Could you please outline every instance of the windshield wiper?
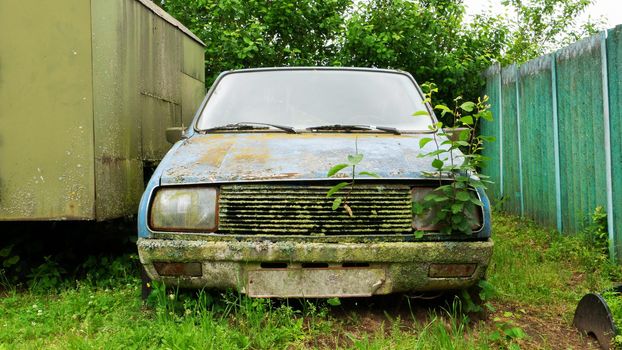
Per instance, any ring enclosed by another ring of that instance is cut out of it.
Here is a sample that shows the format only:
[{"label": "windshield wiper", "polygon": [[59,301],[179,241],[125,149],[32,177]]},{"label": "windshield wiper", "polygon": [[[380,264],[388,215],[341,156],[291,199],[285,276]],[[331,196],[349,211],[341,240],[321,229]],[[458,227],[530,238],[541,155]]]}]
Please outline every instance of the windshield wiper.
[{"label": "windshield wiper", "polygon": [[391,127],[380,126],[366,125],[351,125],[331,124],[333,125],[328,125],[309,127],[305,129],[312,131],[333,130],[355,131],[356,130],[378,130],[390,133],[397,135],[401,134],[399,130],[395,128]]},{"label": "windshield wiper", "polygon": [[253,122],[239,122],[237,123],[227,124],[225,125],[213,127],[206,129],[201,130],[201,132],[205,132],[225,130],[264,130],[270,127],[276,128],[287,132],[288,133],[297,133],[293,127],[274,124],[267,123]]}]

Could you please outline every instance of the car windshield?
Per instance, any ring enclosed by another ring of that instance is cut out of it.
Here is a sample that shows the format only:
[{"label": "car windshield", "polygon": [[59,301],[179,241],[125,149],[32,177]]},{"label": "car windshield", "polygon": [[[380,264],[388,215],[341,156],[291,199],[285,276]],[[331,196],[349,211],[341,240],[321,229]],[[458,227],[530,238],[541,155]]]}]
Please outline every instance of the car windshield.
[{"label": "car windshield", "polygon": [[431,117],[412,117],[414,112],[426,109],[421,97],[414,83],[407,75],[382,71],[350,70],[267,70],[238,72],[225,75],[216,85],[196,125],[198,131],[235,123],[266,123],[290,126],[300,129],[337,124],[342,125],[370,125],[396,128],[402,130],[425,130],[432,122]]}]

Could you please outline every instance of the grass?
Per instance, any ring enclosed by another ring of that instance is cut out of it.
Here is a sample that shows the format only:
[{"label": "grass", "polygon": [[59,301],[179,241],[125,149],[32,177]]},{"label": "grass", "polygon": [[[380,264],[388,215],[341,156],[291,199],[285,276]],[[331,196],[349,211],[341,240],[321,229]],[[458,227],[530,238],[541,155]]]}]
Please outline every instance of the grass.
[{"label": "grass", "polygon": [[610,264],[597,244],[586,234],[567,237],[515,217],[496,214],[494,221],[495,254],[487,278],[497,291],[490,301],[493,310],[488,321],[473,322],[460,311],[460,302],[449,297],[446,302],[421,302],[400,297],[342,300],[340,305],[331,306],[326,301],[310,300],[276,301],[248,298],[232,293],[217,294],[170,291],[157,287],[150,300],[151,307],[143,306],[140,297],[140,283],[128,257],[107,261],[105,265],[92,262],[92,273],[77,282],[62,281],[53,286],[44,268],[38,269],[40,283],[34,282],[29,290],[5,289],[0,300],[0,349],[29,349],[33,348],[68,349],[113,348],[220,349],[286,349],[309,348],[370,349],[417,349],[586,348],[591,344],[570,326],[573,310],[580,298],[586,291],[601,291],[611,286],[611,280],[620,280],[620,267]]}]

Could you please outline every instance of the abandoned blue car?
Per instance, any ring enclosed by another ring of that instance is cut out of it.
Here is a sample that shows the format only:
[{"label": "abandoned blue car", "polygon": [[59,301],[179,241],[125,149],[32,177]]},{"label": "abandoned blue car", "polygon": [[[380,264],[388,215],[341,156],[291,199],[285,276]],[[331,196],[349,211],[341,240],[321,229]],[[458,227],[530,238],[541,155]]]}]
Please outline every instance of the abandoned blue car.
[{"label": "abandoned blue car", "polygon": [[[183,287],[236,290],[253,297],[353,297],[404,292],[468,289],[484,277],[492,252],[489,201],[481,189],[474,190],[482,204],[475,216],[478,221],[470,235],[443,235],[437,226],[413,215],[413,202],[438,185],[427,174],[435,171],[428,160],[417,155],[433,148],[432,142],[421,149],[420,140],[431,133],[429,125],[437,121],[414,78],[403,71],[349,68],[274,68],[240,70],[222,73],[212,86],[190,125],[162,160],[149,182],[140,204],[137,245],[141,262],[151,279]],[[335,184],[353,179],[347,169],[334,175],[327,172],[350,155],[359,155],[357,168],[365,171],[356,177],[356,185],[339,189],[348,194],[348,206],[340,206],[327,194]],[[413,112],[427,110],[430,116],[414,118]],[[416,237],[415,231],[425,235]]]}]

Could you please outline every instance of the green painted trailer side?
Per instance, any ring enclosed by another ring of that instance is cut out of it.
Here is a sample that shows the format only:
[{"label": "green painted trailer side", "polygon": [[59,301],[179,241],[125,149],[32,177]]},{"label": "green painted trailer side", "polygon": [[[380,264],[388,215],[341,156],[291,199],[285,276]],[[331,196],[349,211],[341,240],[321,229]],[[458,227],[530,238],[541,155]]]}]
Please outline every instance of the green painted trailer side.
[{"label": "green painted trailer side", "polygon": [[551,67],[553,63],[551,56],[547,55],[528,62],[519,68],[519,103],[521,136],[522,170],[524,214],[550,226],[556,226],[556,214],[555,151],[554,137],[552,76]]},{"label": "green painted trailer side", "polygon": [[93,128],[93,98],[91,68],[90,3],[82,0],[34,1],[2,0],[0,4],[0,92],[0,219],[7,220],[86,219],[95,218],[95,196]]},{"label": "green painted trailer side", "polygon": [[135,214],[143,187],[143,170],[145,162],[157,162],[170,147],[165,138],[165,128],[173,126],[187,126],[204,95],[203,44],[175,20],[147,0],[60,0],[51,5],[12,1],[0,3],[0,30],[16,34],[0,36],[0,123],[0,220],[61,220],[68,219],[103,220]]},{"label": "green painted trailer side", "polygon": [[622,256],[622,24],[611,30],[609,29],[607,41],[607,54],[608,78],[610,125],[611,144],[609,151],[611,156],[612,200],[612,218],[609,218],[609,224],[613,229],[612,236],[618,256]]},{"label": "green painted trailer side", "polygon": [[568,232],[576,232],[584,227],[594,209],[598,206],[607,206],[606,195],[606,180],[603,113],[603,93],[601,43],[599,35],[583,40],[558,51],[556,57],[558,104],[561,189],[562,228]]}]

